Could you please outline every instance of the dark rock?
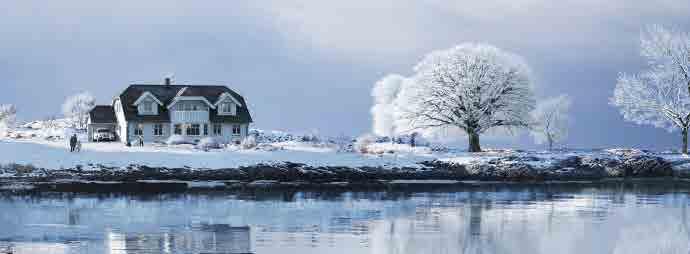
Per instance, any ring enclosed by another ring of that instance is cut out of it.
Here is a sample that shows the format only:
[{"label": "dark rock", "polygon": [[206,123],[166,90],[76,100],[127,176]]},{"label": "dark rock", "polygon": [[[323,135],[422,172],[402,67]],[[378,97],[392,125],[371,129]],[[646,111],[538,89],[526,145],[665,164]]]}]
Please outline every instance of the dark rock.
[{"label": "dark rock", "polygon": [[544,176],[541,172],[530,165],[522,162],[513,162],[501,161],[501,159],[495,159],[497,160],[492,160],[486,163],[482,163],[472,164],[468,166],[468,173],[472,176],[480,179],[489,180],[535,180],[540,179]]},{"label": "dark rock", "polygon": [[436,161],[426,161],[419,163],[425,166],[433,171],[440,172],[447,171],[447,173],[453,176],[453,179],[458,179],[470,175],[466,166],[461,164],[452,163],[435,160]]},{"label": "dark rock", "polygon": [[673,172],[671,164],[660,157],[644,155],[637,156],[632,156],[627,158],[623,160],[622,164],[618,166],[618,170],[624,173],[624,176],[631,177],[657,177],[672,176]]},{"label": "dark rock", "polygon": [[604,164],[596,159],[577,156],[571,156],[556,162],[553,166],[547,173],[550,179],[562,180],[585,179],[598,179],[607,176],[607,174]]}]

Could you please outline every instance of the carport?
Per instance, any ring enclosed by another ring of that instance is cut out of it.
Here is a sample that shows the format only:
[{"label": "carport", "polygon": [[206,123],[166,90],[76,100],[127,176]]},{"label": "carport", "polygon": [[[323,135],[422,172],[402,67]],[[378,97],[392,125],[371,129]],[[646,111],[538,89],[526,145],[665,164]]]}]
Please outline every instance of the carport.
[{"label": "carport", "polygon": [[107,129],[111,131],[114,135],[116,140],[120,139],[117,135],[117,123],[114,110],[112,106],[106,105],[97,105],[89,112],[89,116],[87,128],[87,133],[89,141],[92,141],[93,135],[97,130],[102,129]]}]

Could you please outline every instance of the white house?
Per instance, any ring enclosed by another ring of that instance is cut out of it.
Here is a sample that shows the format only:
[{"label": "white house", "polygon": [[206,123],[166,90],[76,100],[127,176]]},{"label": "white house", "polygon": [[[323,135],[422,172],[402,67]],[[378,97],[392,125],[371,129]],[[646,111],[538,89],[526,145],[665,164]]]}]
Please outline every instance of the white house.
[{"label": "white house", "polygon": [[[88,129],[89,134],[99,128],[111,128],[122,143],[133,142],[141,138],[146,142],[163,142],[172,135],[182,135],[191,140],[198,140],[204,137],[216,137],[224,143],[238,143],[245,138],[248,132],[248,127],[252,120],[248,107],[243,97],[226,86],[210,85],[183,85],[171,84],[170,79],[165,79],[165,83],[161,85],[139,84],[130,85],[118,96],[113,99],[111,106],[97,106],[90,114],[94,120],[90,122]],[[113,114],[107,116],[102,114]]]}]

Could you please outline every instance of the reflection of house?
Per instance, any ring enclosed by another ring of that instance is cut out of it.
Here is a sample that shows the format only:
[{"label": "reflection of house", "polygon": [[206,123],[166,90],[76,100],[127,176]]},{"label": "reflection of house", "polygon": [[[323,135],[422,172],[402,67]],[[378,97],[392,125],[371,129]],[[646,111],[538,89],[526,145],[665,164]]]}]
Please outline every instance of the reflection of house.
[{"label": "reflection of house", "polygon": [[102,113],[108,110],[107,118],[109,122],[99,122],[89,126],[89,131],[105,126],[115,132],[120,140],[125,143],[132,142],[141,137],[146,142],[163,141],[172,135],[180,135],[189,139],[196,140],[206,137],[214,137],[226,143],[241,141],[247,134],[249,125],[252,121],[245,99],[240,95],[226,86],[208,85],[183,85],[171,84],[170,79],[166,78],[163,85],[151,85],[133,84],[126,88],[119,96],[115,97],[111,106],[97,106],[94,110]]},{"label": "reflection of house", "polygon": [[198,246],[203,246],[203,253],[249,253],[251,244],[250,239],[250,227],[234,227],[224,224],[211,224],[209,225],[203,225],[198,235],[201,242]]},{"label": "reflection of house", "polygon": [[248,226],[242,227],[234,227],[224,224],[206,224],[199,227],[193,227],[192,230],[173,230],[165,232],[146,234],[127,234],[114,232],[110,232],[108,236],[106,245],[111,254],[152,253],[217,253],[230,254],[251,253],[251,248],[250,229]]}]

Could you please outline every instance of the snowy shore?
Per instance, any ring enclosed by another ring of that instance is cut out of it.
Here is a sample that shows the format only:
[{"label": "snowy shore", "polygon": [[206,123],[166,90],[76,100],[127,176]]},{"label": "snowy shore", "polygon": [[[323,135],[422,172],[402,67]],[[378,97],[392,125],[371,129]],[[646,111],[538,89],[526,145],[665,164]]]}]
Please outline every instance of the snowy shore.
[{"label": "snowy shore", "polygon": [[16,189],[17,183],[130,183],[127,188],[133,188],[131,183],[146,184],[182,183],[201,186],[224,187],[238,186],[251,187],[281,184],[317,184],[339,186],[358,184],[405,183],[418,183],[437,184],[441,181],[457,182],[468,181],[533,182],[558,181],[591,181],[640,178],[690,178],[690,158],[679,154],[648,152],[630,149],[619,149],[584,151],[566,151],[548,152],[504,150],[470,154],[462,152],[432,152],[427,149],[401,149],[397,152],[371,155],[352,152],[340,152],[327,146],[302,144],[294,142],[281,142],[273,144],[275,150],[247,150],[228,148],[209,151],[203,151],[188,147],[147,146],[143,147],[125,147],[117,143],[85,143],[82,152],[70,153],[61,142],[29,140],[0,140],[0,189]]}]

